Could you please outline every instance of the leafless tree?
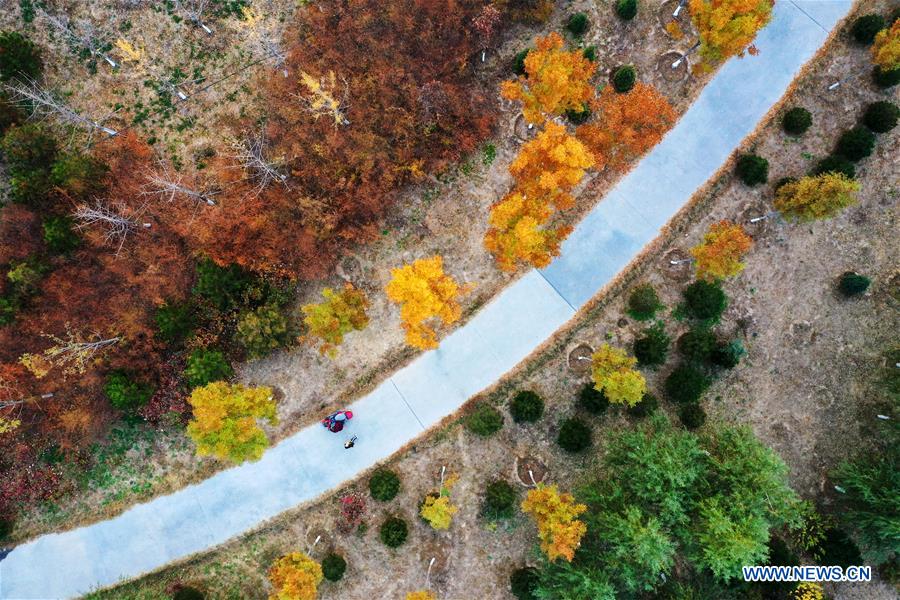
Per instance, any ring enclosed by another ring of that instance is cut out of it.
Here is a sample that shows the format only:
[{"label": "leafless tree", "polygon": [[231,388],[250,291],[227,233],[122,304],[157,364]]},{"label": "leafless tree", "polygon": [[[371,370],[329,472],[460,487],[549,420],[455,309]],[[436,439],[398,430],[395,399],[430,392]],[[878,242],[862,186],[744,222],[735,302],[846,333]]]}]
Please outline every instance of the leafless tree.
[{"label": "leafless tree", "polygon": [[79,222],[77,228],[82,229],[92,226],[98,225],[106,229],[105,240],[108,244],[118,242],[116,254],[120,252],[129,234],[137,229],[139,223],[134,219],[125,215],[121,210],[117,211],[96,201],[94,206],[80,205],[72,215]]},{"label": "leafless tree", "polygon": [[174,0],[175,8],[184,15],[186,19],[202,29],[209,35],[213,34],[212,29],[205,24],[203,17],[209,6],[211,0]]},{"label": "leafless tree", "polygon": [[102,125],[101,123],[84,116],[77,112],[66,103],[58,98],[51,92],[43,88],[33,80],[25,80],[8,84],[4,87],[12,94],[12,99],[26,110],[31,110],[32,115],[51,116],[67,124],[83,127],[89,130],[99,130],[110,136],[118,135],[116,130]]},{"label": "leafless tree", "polygon": [[142,195],[151,195],[163,198],[172,203],[178,197],[183,197],[200,204],[215,206],[216,202],[212,198],[216,192],[200,191],[185,185],[181,174],[171,172],[164,162],[160,162],[158,170],[148,175],[147,184],[142,191]]},{"label": "leafless tree", "polygon": [[273,182],[278,181],[287,187],[287,175],[281,172],[279,163],[268,156],[267,143],[264,132],[260,130],[245,139],[236,141],[232,145],[235,152],[233,157],[246,171],[250,179],[256,183],[255,194],[259,193]]},{"label": "leafless tree", "polygon": [[286,64],[287,54],[281,42],[283,34],[283,27],[278,23],[273,23],[260,16],[260,12],[251,9],[245,22],[249,48],[258,61],[273,59],[274,67],[281,70],[284,77],[288,76]]},{"label": "leafless tree", "polygon": [[113,68],[118,68],[118,63],[103,51],[102,35],[90,21],[80,20],[74,25],[67,15],[55,15],[44,11],[44,17],[51,26],[58,31],[72,43],[85,49],[93,56],[100,57]]}]

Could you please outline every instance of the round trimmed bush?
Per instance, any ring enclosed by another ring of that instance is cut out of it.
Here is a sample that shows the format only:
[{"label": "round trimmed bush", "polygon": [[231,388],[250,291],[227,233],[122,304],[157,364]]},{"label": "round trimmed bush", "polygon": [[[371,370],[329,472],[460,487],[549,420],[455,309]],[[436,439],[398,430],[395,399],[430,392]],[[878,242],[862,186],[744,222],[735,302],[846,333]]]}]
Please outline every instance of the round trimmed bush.
[{"label": "round trimmed bush", "polygon": [[289,344],[292,337],[291,325],[287,317],[279,307],[274,305],[266,305],[241,314],[238,320],[235,334],[235,338],[245,349],[249,358],[260,358],[268,355],[275,350]]},{"label": "round trimmed bush", "polygon": [[650,284],[642,284],[633,288],[629,296],[627,304],[627,313],[633,318],[639,321],[645,321],[653,318],[658,310],[664,308],[655,290]]},{"label": "round trimmed bush", "polygon": [[189,586],[179,586],[172,596],[172,600],[205,600],[205,594],[196,588]]},{"label": "round trimmed bush", "polygon": [[674,369],[665,380],[664,388],[669,399],[680,404],[697,403],[711,383],[703,371],[689,364],[681,364]]},{"label": "round trimmed bush", "polygon": [[836,144],[836,153],[843,156],[852,161],[856,162],[871,155],[875,144],[875,135],[865,127],[857,126],[843,133]]},{"label": "round trimmed bush", "polygon": [[579,406],[592,414],[599,415],[603,414],[609,408],[609,402],[604,392],[595,388],[594,383],[590,382],[584,385],[579,394],[578,403]]},{"label": "round trimmed bush", "polygon": [[584,105],[583,110],[579,111],[569,110],[566,111],[566,116],[571,123],[575,125],[579,125],[584,123],[591,117],[592,111],[588,105]]},{"label": "round trimmed bush", "polygon": [[39,49],[27,38],[19,32],[12,31],[10,32],[0,32],[0,81],[5,82],[15,78],[37,79],[41,75],[42,65]]},{"label": "round trimmed bush", "polygon": [[396,517],[390,517],[380,526],[379,536],[382,542],[390,548],[394,548],[398,547],[404,543],[408,536],[408,528],[407,524],[402,518]]},{"label": "round trimmed bush", "polygon": [[159,337],[164,341],[170,344],[181,341],[189,335],[195,326],[195,319],[193,305],[189,302],[171,304],[166,303],[157,308],[155,319]]},{"label": "round trimmed bush", "polygon": [[891,70],[886,71],[877,66],[873,70],[873,78],[876,84],[883,89],[887,89],[900,83],[900,68],[896,68]]},{"label": "round trimmed bush", "polygon": [[888,101],[880,101],[872,103],[868,106],[864,115],[863,120],[864,125],[872,131],[876,133],[885,133],[893,129],[897,124],[900,117],[900,107],[893,103]]},{"label": "round trimmed bush", "polygon": [[524,390],[517,393],[510,403],[510,409],[514,422],[519,423],[528,423],[537,421],[542,416],[544,409],[544,402],[538,394],[529,390]]},{"label": "round trimmed bush", "polygon": [[485,493],[484,501],[482,509],[482,514],[487,518],[492,520],[510,518],[514,516],[516,500],[518,495],[515,489],[506,480],[497,480],[488,484]]},{"label": "round trimmed bush", "polygon": [[868,278],[851,271],[847,271],[841,275],[838,286],[839,291],[846,297],[850,297],[863,294],[868,288],[871,282]]},{"label": "round trimmed bush", "polygon": [[714,365],[728,369],[734,368],[739,362],[741,358],[746,352],[740,340],[734,340],[730,342],[720,342],[712,353],[711,358]]},{"label": "round trimmed bush", "polygon": [[194,350],[188,357],[185,372],[185,378],[191,388],[206,386],[210,382],[229,380],[234,374],[233,369],[221,351],[210,349],[199,348]]},{"label": "round trimmed bush", "polygon": [[856,42],[866,45],[873,44],[876,34],[886,27],[885,19],[880,14],[866,14],[855,19],[851,28],[851,33]]},{"label": "round trimmed bush", "polygon": [[538,587],[539,581],[539,574],[537,570],[531,567],[522,567],[513,571],[510,576],[510,590],[513,596],[519,600],[537,600],[535,593]]},{"label": "round trimmed bush", "polygon": [[618,16],[624,20],[631,20],[636,16],[638,8],[637,4],[637,0],[617,0],[616,5],[616,12]]},{"label": "round trimmed bush", "polygon": [[119,370],[110,373],[106,380],[104,391],[113,407],[124,411],[135,410],[146,404],[154,393],[153,387],[148,384],[133,380],[131,375],[125,371]]},{"label": "round trimmed bush", "polygon": [[639,418],[644,418],[654,413],[658,408],[658,400],[654,394],[648,392],[644,394],[640,402],[633,406],[627,407],[626,412],[630,415]]},{"label": "round trimmed bush", "polygon": [[592,62],[597,62],[597,51],[595,46],[591,45],[583,49],[583,56],[587,59]]},{"label": "round trimmed bush", "polygon": [[576,13],[571,15],[566,25],[566,27],[570,33],[577,37],[583,35],[589,27],[589,21],[587,15],[583,13]]},{"label": "round trimmed bush", "polygon": [[613,74],[612,81],[614,89],[619,93],[627,93],[634,87],[636,80],[636,72],[634,67],[630,65],[625,65],[617,68]]},{"label": "round trimmed bush", "polygon": [[471,432],[483,437],[489,437],[501,429],[504,421],[502,414],[488,403],[480,403],[466,418],[466,426]]},{"label": "round trimmed bush", "polygon": [[785,112],[782,118],[782,126],[785,132],[792,135],[800,135],[806,132],[812,124],[812,115],[808,110],[802,107],[795,107]]},{"label": "round trimmed bush", "polygon": [[346,560],[341,556],[334,553],[330,553],[324,557],[321,563],[321,567],[324,578],[333,582],[339,581],[344,575],[346,568]]},{"label": "round trimmed bush", "polygon": [[724,292],[718,283],[714,283],[703,280],[697,280],[688,286],[683,292],[685,304],[684,308],[687,315],[696,319],[713,322],[717,321],[727,306],[727,299]]},{"label": "round trimmed bush", "polygon": [[224,268],[208,258],[203,258],[196,265],[197,278],[191,293],[204,298],[220,311],[231,310],[244,304],[245,295],[253,283],[252,275],[236,264],[230,264]]},{"label": "round trimmed bush", "polygon": [[53,253],[60,254],[67,254],[71,252],[80,245],[81,240],[74,228],[74,221],[68,216],[62,216],[51,216],[45,219],[42,225],[43,229],[43,238],[48,247]]},{"label": "round trimmed bush", "polygon": [[401,483],[397,474],[391,470],[385,469],[378,469],[371,476],[369,482],[369,489],[372,497],[379,501],[384,502],[392,500],[399,492]]},{"label": "round trimmed bush", "polygon": [[641,337],[635,339],[633,346],[633,352],[635,357],[641,366],[657,366],[663,364],[667,357],[670,340],[669,336],[665,332],[662,323],[657,323],[655,326],[645,329]]},{"label": "round trimmed bush", "polygon": [[573,453],[581,452],[591,446],[592,442],[592,433],[590,427],[578,419],[574,418],[567,418],[562,423],[558,435],[557,442],[561,448],[568,452]]},{"label": "round trimmed bush", "polygon": [[706,422],[706,415],[705,411],[699,403],[690,403],[680,407],[678,413],[680,421],[687,429],[692,430],[699,428]]},{"label": "round trimmed bush", "polygon": [[855,179],[855,166],[852,162],[841,156],[834,154],[821,159],[811,173],[814,175],[818,175],[826,173],[837,173],[842,174],[851,179]]},{"label": "round trimmed bush", "polygon": [[712,352],[717,347],[717,340],[715,334],[707,328],[701,327],[691,329],[680,336],[677,342],[678,352],[688,361],[699,364],[704,363],[710,360]]},{"label": "round trimmed bush", "polygon": [[767,182],[769,165],[766,159],[754,154],[744,154],[739,157],[736,164],[736,172],[739,177],[746,185],[751,186]]},{"label": "round trimmed bush", "polygon": [[526,48],[516,54],[513,60],[512,69],[513,73],[520,76],[524,76],[526,73],[525,63],[525,59],[530,51],[530,49]]}]

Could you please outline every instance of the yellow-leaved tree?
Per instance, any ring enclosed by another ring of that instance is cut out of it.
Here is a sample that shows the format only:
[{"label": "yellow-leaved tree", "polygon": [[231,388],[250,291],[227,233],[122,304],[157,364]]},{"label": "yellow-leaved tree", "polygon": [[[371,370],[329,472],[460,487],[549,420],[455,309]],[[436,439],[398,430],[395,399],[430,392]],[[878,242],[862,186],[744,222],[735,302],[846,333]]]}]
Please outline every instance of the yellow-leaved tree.
[{"label": "yellow-leaved tree", "polygon": [[449,529],[453,516],[458,512],[458,508],[450,502],[450,491],[459,478],[457,474],[451,474],[444,482],[438,493],[431,493],[426,496],[420,508],[420,516],[428,522],[434,530],[445,530]]},{"label": "yellow-leaved tree", "polygon": [[304,315],[304,322],[308,329],[306,338],[319,340],[319,352],[334,357],[347,332],[363,330],[370,323],[366,312],[370,304],[365,293],[348,283],[342,290],[336,292],[330,288],[325,288],[322,292],[325,302],[306,304],[301,309]]},{"label": "yellow-leaved tree", "polygon": [[734,55],[742,55],[746,51],[754,55],[756,49],[751,45],[757,34],[771,20],[773,4],[772,0],[690,0],[690,11],[693,22],[700,36],[700,55],[708,65],[720,62]]},{"label": "yellow-leaved tree", "polygon": [[636,359],[627,355],[625,351],[611,347],[609,344],[603,344],[592,356],[592,378],[597,390],[603,392],[609,402],[633,406],[640,402],[646,390],[646,382],[642,374],[633,368],[636,364]]},{"label": "yellow-leaved tree", "polygon": [[196,443],[198,455],[211,455],[238,463],[248,460],[258,460],[270,442],[258,423],[257,419],[265,419],[271,424],[277,423],[276,407],[271,387],[249,387],[220,381],[194,388],[188,400],[192,407],[193,419],[188,423],[187,434]]},{"label": "yellow-leaved tree", "polygon": [[752,246],[753,241],[741,225],[724,220],[710,226],[701,243],[691,249],[691,253],[696,262],[697,272],[698,277],[706,279],[722,279],[736,275],[742,271],[745,265],[740,260]]},{"label": "yellow-leaved tree", "polygon": [[274,591],[269,595],[269,600],[315,600],[317,593],[317,587],[323,578],[322,568],[318,563],[302,552],[293,552],[279,558],[273,563],[268,572],[268,577]]},{"label": "yellow-leaved tree", "polygon": [[841,173],[830,172],[819,175],[806,177],[781,185],[775,193],[774,207],[787,217],[801,221],[807,221],[831,217],[847,207],[857,202],[856,193],[860,188],[860,184]]},{"label": "yellow-leaved tree", "polygon": [[436,320],[445,325],[458,321],[461,315],[460,298],[468,291],[467,287],[460,286],[453,278],[444,273],[442,256],[436,255],[429,258],[419,259],[410,264],[392,270],[392,278],[385,288],[389,299],[401,305],[401,321],[406,334],[406,342],[411,346],[422,349],[429,349],[437,347],[437,335],[435,329],[427,322]]},{"label": "yellow-leaved tree", "polygon": [[536,49],[529,51],[524,61],[526,76],[513,81],[505,81],[501,86],[501,94],[505,99],[523,101],[523,114],[526,120],[535,124],[543,122],[546,118],[562,114],[567,110],[582,111],[585,105],[593,96],[593,90],[589,82],[596,69],[595,64],[584,56],[582,50],[565,51],[563,39],[559,34],[553,32],[536,40]]},{"label": "yellow-leaved tree", "polygon": [[892,71],[896,69],[900,69],[900,18],[897,18],[890,27],[879,32],[876,36],[873,44],[871,50],[873,61],[883,72]]},{"label": "yellow-leaved tree", "polygon": [[420,591],[409,592],[406,596],[406,600],[436,600],[436,596],[431,592],[427,590],[418,590]]},{"label": "yellow-leaved tree", "polygon": [[548,227],[548,221],[552,213],[551,208],[539,199],[528,198],[519,191],[513,191],[491,207],[489,217],[489,228],[484,239],[484,247],[493,254],[498,265],[503,271],[513,271],[520,261],[536,267],[543,267],[548,265],[553,257],[558,255],[560,243],[573,228],[566,226]]},{"label": "yellow-leaved tree", "polygon": [[587,530],[586,525],[576,518],[588,509],[585,505],[576,503],[571,493],[560,493],[555,485],[547,486],[539,484],[535,489],[531,489],[520,507],[535,520],[537,527],[542,549],[551,562],[561,557],[571,562],[583,536]]}]

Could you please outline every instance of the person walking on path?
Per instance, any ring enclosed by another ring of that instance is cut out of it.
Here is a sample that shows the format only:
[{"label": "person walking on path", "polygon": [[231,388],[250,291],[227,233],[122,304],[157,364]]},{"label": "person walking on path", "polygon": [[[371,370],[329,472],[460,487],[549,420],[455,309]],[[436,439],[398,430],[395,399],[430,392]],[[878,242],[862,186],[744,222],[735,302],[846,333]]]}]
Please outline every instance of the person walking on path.
[{"label": "person walking on path", "polygon": [[334,433],[340,432],[344,428],[345,422],[353,418],[353,414],[351,411],[341,410],[333,413],[322,420],[322,425]]},{"label": "person walking on path", "polygon": [[345,449],[349,449],[353,448],[357,439],[357,435],[353,435],[349,440],[347,440],[344,444]]}]

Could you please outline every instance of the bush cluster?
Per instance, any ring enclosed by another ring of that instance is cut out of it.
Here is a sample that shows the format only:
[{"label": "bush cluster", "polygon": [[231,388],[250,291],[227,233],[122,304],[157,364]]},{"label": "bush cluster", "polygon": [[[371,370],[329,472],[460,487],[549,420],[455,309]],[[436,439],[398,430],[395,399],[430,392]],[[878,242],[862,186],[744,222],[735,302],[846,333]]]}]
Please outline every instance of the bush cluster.
[{"label": "bush cluster", "polygon": [[734,368],[739,362],[741,358],[746,352],[742,344],[739,340],[734,340],[730,342],[719,342],[711,356],[711,360],[714,365],[728,369]]},{"label": "bush cluster", "polygon": [[382,542],[390,548],[394,548],[398,547],[404,543],[408,536],[408,528],[407,524],[402,518],[396,517],[389,517],[382,525],[379,532],[379,536]]},{"label": "bush cluster", "polygon": [[638,8],[637,0],[616,0],[616,12],[618,16],[624,20],[631,20],[636,16]]},{"label": "bush cluster", "polygon": [[512,65],[512,70],[515,75],[522,76],[526,75],[525,63],[525,59],[530,51],[531,49],[527,48],[517,53],[514,57]]},{"label": "bush cluster", "polygon": [[346,560],[341,556],[334,553],[328,553],[323,559],[321,563],[321,567],[324,578],[333,582],[339,581],[344,575],[346,568]]},{"label": "bush cluster", "polygon": [[243,313],[239,318],[236,329],[236,339],[245,349],[249,358],[258,358],[266,356],[276,349],[288,345],[292,337],[291,325],[287,318],[277,306],[269,304]]},{"label": "bush cluster", "polygon": [[872,103],[868,106],[863,117],[863,124],[875,133],[885,133],[893,129],[897,124],[900,117],[900,107],[893,103],[888,101],[880,101]]},{"label": "bush cluster", "polygon": [[691,284],[683,291],[684,309],[687,316],[700,320],[710,322],[717,322],[727,305],[727,299],[724,292],[718,282],[710,282],[703,280],[697,280]]},{"label": "bush cluster", "polygon": [[869,45],[873,43],[876,35],[879,31],[885,28],[886,24],[884,18],[878,14],[866,14],[855,19],[851,27],[851,33],[854,39],[860,44]]},{"label": "bush cluster", "polygon": [[372,497],[379,501],[384,502],[392,500],[399,492],[401,483],[397,474],[391,470],[385,469],[378,469],[371,476],[369,482],[369,489]]},{"label": "bush cluster", "polygon": [[572,124],[577,125],[583,124],[589,120],[592,114],[592,112],[589,106],[585,104],[582,110],[578,111],[568,109],[565,114],[567,118]]},{"label": "bush cluster", "polygon": [[514,422],[519,423],[528,423],[537,421],[542,416],[544,409],[544,400],[536,393],[529,390],[524,390],[517,393],[512,400],[510,404],[510,410]]},{"label": "bush cluster", "polygon": [[654,288],[647,283],[634,287],[629,296],[627,304],[627,313],[633,318],[639,321],[644,321],[652,319],[655,315],[663,306]]},{"label": "bush cluster", "polygon": [[513,596],[520,600],[537,600],[535,593],[538,587],[539,578],[539,574],[537,570],[531,567],[522,567],[513,571],[510,576],[510,589]]},{"label": "bush cluster", "polygon": [[597,53],[596,46],[591,45],[583,49],[583,56],[587,59],[592,62],[597,62]]},{"label": "bush cluster", "polygon": [[854,164],[842,156],[832,154],[819,161],[811,174],[818,175],[826,173],[840,173],[853,180],[856,174]]},{"label": "bush cluster", "polygon": [[466,417],[465,421],[467,429],[476,434],[483,437],[489,437],[501,429],[504,421],[502,414],[488,403],[482,402]]},{"label": "bush cluster", "polygon": [[736,165],[736,172],[743,183],[749,186],[765,183],[768,178],[768,172],[769,166],[768,161],[764,158],[754,154],[743,154],[738,159]]},{"label": "bush cluster", "polygon": [[172,600],[205,600],[205,594],[201,591],[193,587],[181,585],[177,589],[172,596]]},{"label": "bush cluster", "polygon": [[802,107],[794,107],[784,113],[782,120],[782,126],[785,132],[792,135],[800,135],[806,132],[812,124],[812,115],[808,110]]},{"label": "bush cluster", "polygon": [[196,325],[194,307],[189,301],[180,303],[165,303],[157,308],[155,319],[159,338],[170,344],[179,342],[188,337]]},{"label": "bush cluster", "polygon": [[886,71],[877,66],[873,69],[873,79],[878,86],[885,89],[892,87],[900,83],[900,68],[890,70]]},{"label": "bush cluster", "polygon": [[689,330],[680,336],[677,342],[678,351],[686,361],[700,365],[709,362],[712,354],[717,345],[717,340],[715,335],[712,331],[705,327],[696,327]]},{"label": "bush cluster", "polygon": [[689,364],[681,364],[674,369],[665,380],[664,386],[667,396],[673,401],[680,404],[697,403],[711,383],[706,374],[699,368]]},{"label": "bush cluster", "polygon": [[488,484],[486,488],[482,512],[483,516],[492,520],[511,518],[515,512],[515,506],[518,495],[514,487],[504,480],[495,480]]},{"label": "bush cluster", "polygon": [[77,248],[80,244],[81,240],[74,228],[74,222],[69,216],[64,215],[60,216],[51,216],[46,218],[42,223],[44,241],[51,252],[58,254],[68,254]]},{"label": "bush cluster", "polygon": [[568,452],[573,453],[581,452],[591,446],[592,442],[592,433],[590,427],[580,420],[576,418],[568,418],[563,421],[560,427],[557,440],[559,446]]},{"label": "bush cluster", "polygon": [[585,410],[594,415],[602,415],[608,408],[610,403],[605,394],[602,390],[598,390],[593,382],[588,382],[582,388],[579,394],[578,405]]},{"label": "bush cluster", "polygon": [[847,271],[840,276],[838,286],[839,291],[846,297],[851,297],[863,294],[868,288],[870,284],[870,280],[864,276],[851,271]]},{"label": "bush cluster", "polygon": [[667,357],[670,341],[670,337],[666,334],[662,323],[658,322],[653,326],[645,329],[640,337],[636,338],[633,345],[633,353],[639,365],[652,367],[660,365],[664,363]]},{"label": "bush cluster", "polygon": [[40,76],[42,69],[42,63],[39,49],[27,38],[19,32],[13,31],[9,32],[0,32],[0,81],[5,82],[15,79],[36,79]]},{"label": "bush cluster", "polygon": [[133,374],[122,370],[118,370],[110,373],[107,377],[104,390],[112,406],[117,409],[125,411],[135,410],[146,404],[155,392],[152,385],[134,380]]},{"label": "bush cluster", "polygon": [[640,402],[633,406],[628,407],[626,410],[629,415],[639,418],[643,418],[652,415],[658,408],[658,400],[654,394],[648,392],[644,394]]},{"label": "bush cluster", "polygon": [[614,89],[619,93],[627,93],[633,88],[636,82],[636,72],[634,67],[630,65],[617,67],[613,74],[612,81]]},{"label": "bush cluster", "polygon": [[230,364],[221,351],[212,349],[198,348],[188,356],[185,377],[191,388],[200,387],[216,381],[224,381],[233,377],[234,372]]},{"label": "bush cluster", "polygon": [[589,27],[589,21],[587,15],[583,13],[576,13],[571,15],[567,22],[566,27],[570,33],[577,37],[583,35]]},{"label": "bush cluster", "polygon": [[856,162],[871,155],[875,144],[875,135],[865,127],[857,126],[842,134],[837,143],[835,153],[844,157],[851,161]]},{"label": "bush cluster", "polygon": [[699,403],[690,403],[681,406],[678,412],[679,418],[681,422],[687,429],[692,430],[699,428],[706,422],[706,415],[705,411]]}]

